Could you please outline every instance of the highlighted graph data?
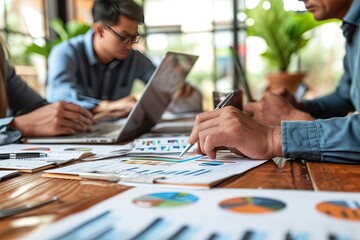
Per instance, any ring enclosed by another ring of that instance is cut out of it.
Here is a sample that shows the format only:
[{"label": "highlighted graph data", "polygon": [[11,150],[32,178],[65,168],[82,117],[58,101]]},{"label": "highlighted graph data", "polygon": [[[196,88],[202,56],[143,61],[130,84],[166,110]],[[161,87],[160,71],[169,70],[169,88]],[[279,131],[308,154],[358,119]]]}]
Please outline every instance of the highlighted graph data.
[{"label": "highlighted graph data", "polygon": [[318,211],[331,217],[345,220],[360,221],[360,203],[356,201],[325,201],[327,202],[322,202],[316,205],[316,207]]},{"label": "highlighted graph data", "polygon": [[180,192],[163,192],[159,193],[155,193],[147,195],[142,196],[135,199],[133,201],[134,204],[140,207],[145,207],[150,208],[154,207],[159,208],[166,207],[164,208],[185,206],[191,204],[192,204],[198,201],[198,197],[195,196],[191,194]]},{"label": "highlighted graph data", "polygon": [[233,198],[222,201],[219,205],[222,208],[229,211],[239,213],[243,213],[260,214],[277,212],[277,211],[281,210],[286,207],[285,203],[274,199],[258,197],[240,197],[236,198]]}]

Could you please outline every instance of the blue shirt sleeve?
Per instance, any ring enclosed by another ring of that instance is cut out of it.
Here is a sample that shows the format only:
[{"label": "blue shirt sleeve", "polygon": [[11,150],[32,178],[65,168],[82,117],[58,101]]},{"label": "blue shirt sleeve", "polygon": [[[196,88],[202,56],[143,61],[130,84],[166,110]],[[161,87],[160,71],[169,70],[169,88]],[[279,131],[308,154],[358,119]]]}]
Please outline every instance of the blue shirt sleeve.
[{"label": "blue shirt sleeve", "polygon": [[347,117],[344,117],[325,119],[313,121],[284,121],[281,123],[282,137],[282,152],[284,157],[298,159],[303,159],[313,161],[348,163],[355,163],[360,164],[360,150],[359,146],[360,140],[360,114],[355,114]]},{"label": "blue shirt sleeve", "polygon": [[[323,97],[318,98],[313,100],[308,100],[303,102],[308,113],[312,115],[315,118],[329,118],[339,116],[346,116],[350,112],[354,111],[354,107],[350,97],[351,84],[352,82],[346,62],[344,63],[345,71],[339,84],[335,92],[332,93]],[[360,82],[360,75],[356,75],[351,78],[359,78],[359,79],[353,79],[353,81],[358,81]]]}]

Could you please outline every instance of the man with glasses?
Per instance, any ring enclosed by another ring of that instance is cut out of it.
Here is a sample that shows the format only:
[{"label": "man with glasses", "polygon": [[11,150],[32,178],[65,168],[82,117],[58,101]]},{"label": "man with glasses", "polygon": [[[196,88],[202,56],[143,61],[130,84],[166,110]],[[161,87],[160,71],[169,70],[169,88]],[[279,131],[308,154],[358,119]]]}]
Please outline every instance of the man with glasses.
[{"label": "man with glasses", "polygon": [[[52,49],[48,62],[49,69],[47,91],[47,96],[50,101],[56,101],[60,100],[72,102],[92,111],[96,118],[106,117],[117,118],[127,116],[137,99],[129,95],[135,79],[139,79],[147,83],[156,67],[148,58],[138,51],[132,48],[133,44],[139,41],[138,25],[144,22],[143,9],[132,0],[95,0],[92,11],[94,22],[91,30],[84,34],[59,44]],[[172,106],[176,109],[186,106],[185,111],[201,111],[201,94],[190,85],[186,83],[178,93],[176,101]]]}]

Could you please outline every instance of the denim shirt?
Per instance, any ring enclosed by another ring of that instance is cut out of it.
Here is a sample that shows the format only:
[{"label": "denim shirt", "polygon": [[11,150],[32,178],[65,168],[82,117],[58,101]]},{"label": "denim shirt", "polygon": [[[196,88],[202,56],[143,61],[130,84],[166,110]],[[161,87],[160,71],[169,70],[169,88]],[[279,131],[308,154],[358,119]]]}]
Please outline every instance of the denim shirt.
[{"label": "denim shirt", "polygon": [[138,51],[133,50],[127,58],[123,60],[113,60],[110,64],[104,65],[100,63],[96,57],[93,46],[93,37],[94,33],[91,29],[86,33],[54,46],[49,56],[48,63],[49,69],[47,89],[47,99],[52,102],[61,100],[74,103],[88,109],[95,107],[97,103],[103,100],[115,100],[129,95],[135,78],[147,83],[155,69],[154,64],[145,56]]},{"label": "denim shirt", "polygon": [[355,0],[343,20],[342,30],[346,40],[346,54],[344,58],[344,73],[339,84],[335,92],[320,98],[303,102],[308,112],[318,120],[308,122],[300,121],[283,121],[281,124],[282,136],[282,152],[284,157],[294,158],[317,161],[349,163],[360,163],[360,114],[355,114],[347,116],[347,114],[354,111],[360,112],[360,38],[359,34],[360,16],[360,0]]}]

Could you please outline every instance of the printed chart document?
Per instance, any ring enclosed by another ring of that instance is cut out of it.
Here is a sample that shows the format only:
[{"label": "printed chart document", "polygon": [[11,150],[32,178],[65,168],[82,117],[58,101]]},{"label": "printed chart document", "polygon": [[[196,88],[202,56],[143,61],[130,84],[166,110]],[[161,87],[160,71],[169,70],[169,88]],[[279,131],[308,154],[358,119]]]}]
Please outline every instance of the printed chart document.
[{"label": "printed chart document", "polygon": [[323,192],[288,190],[220,189],[214,189],[201,191],[187,190],[180,190],[172,188],[133,188],[106,200],[86,210],[68,217],[32,233],[23,239],[158,239],[219,239],[236,240],[240,239],[273,240],[284,239],[317,240],[339,239],[354,240],[360,239],[360,193],[328,192]]},{"label": "printed chart document", "polygon": [[[230,177],[244,172],[265,162],[265,160],[252,160],[239,157],[229,160],[223,159],[211,160],[204,156],[198,155],[194,156],[191,152],[183,157],[191,159],[187,161],[175,162],[159,160],[151,160],[135,159],[127,157],[117,159],[96,161],[76,164],[51,170],[46,170],[42,176],[46,177],[67,178],[75,179],[90,178],[96,179],[96,175],[101,180],[118,180],[120,184],[131,185],[131,186],[151,183],[159,185],[171,184],[180,187],[209,188]],[[143,178],[144,182],[138,180]]]},{"label": "printed chart document", "polygon": [[0,159],[0,169],[13,169],[18,170],[21,172],[34,172],[50,168],[60,164],[68,162],[73,160],[85,158],[89,156],[93,156],[90,160],[97,159],[95,160],[106,158],[115,154],[120,155],[125,155],[130,150],[131,146],[126,146],[127,152],[123,153],[124,148],[121,146],[111,146],[103,145],[105,146],[93,145],[45,145],[23,144],[8,144],[0,147],[0,153],[21,153],[26,152],[35,153],[46,153],[47,157],[33,158],[11,159]]},{"label": "printed chart document", "polygon": [[[189,136],[187,135],[161,135],[152,137],[148,137],[146,135],[134,140],[132,150],[127,154],[129,155],[144,156],[148,156],[154,154],[158,155],[163,154],[174,154],[178,156],[187,145]],[[193,147],[190,151],[194,151]]]}]

